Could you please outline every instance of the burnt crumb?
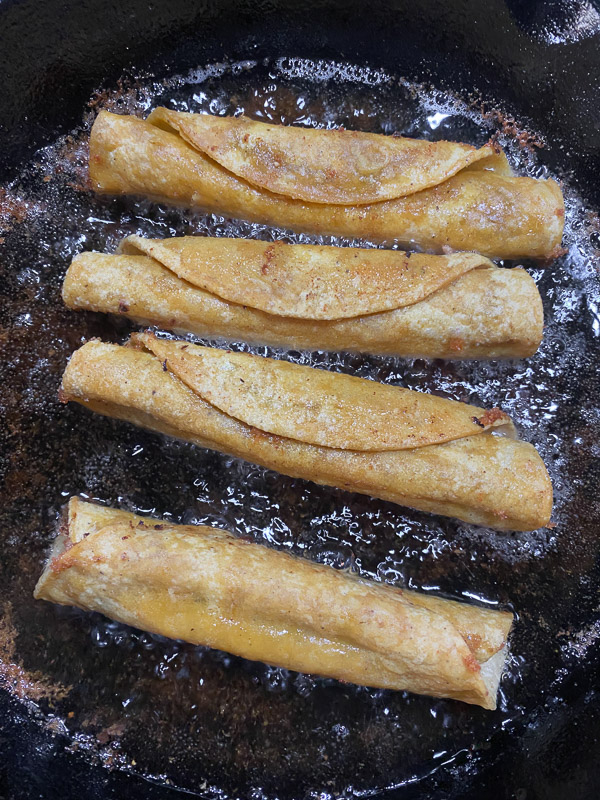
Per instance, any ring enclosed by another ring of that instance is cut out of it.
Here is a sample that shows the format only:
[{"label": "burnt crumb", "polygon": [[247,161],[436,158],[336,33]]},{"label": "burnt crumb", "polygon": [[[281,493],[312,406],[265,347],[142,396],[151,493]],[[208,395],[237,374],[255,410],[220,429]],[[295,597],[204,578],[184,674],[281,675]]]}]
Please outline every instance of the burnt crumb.
[{"label": "burnt crumb", "polygon": [[162,363],[162,367],[165,372],[167,371],[167,359],[165,359]]},{"label": "burnt crumb", "polygon": [[473,422],[482,428],[485,428],[485,426],[480,420],[480,419],[475,416],[473,416],[472,419]]},{"label": "burnt crumb", "polygon": [[61,145],[58,162],[51,173],[45,176],[43,180],[52,180],[64,173],[64,185],[77,192],[88,192],[92,190],[92,184],[89,174],[89,142],[87,132],[80,132],[79,134],[66,136]]},{"label": "burnt crumb", "polygon": [[100,731],[96,736],[97,741],[101,744],[106,744],[110,741],[110,736],[107,731]]},{"label": "burnt crumb", "polygon": [[129,310],[129,306],[126,302],[122,301],[119,301],[118,307],[118,311],[121,313],[127,313]]},{"label": "burnt crumb", "polygon": [[185,344],[186,345],[182,345],[181,350],[185,350],[188,349],[189,345]]},{"label": "burnt crumb", "polygon": [[[546,143],[540,135],[529,132],[520,127],[514,117],[496,108],[488,109],[485,103],[476,103],[472,103],[472,107],[479,108],[480,113],[484,119],[492,120],[497,123],[500,127],[502,134],[515,140],[521,148],[531,152],[535,149],[541,149],[545,147]],[[494,145],[490,138],[490,144]]]},{"label": "burnt crumb", "polygon": [[499,142],[499,132],[497,131],[489,138],[488,143],[492,148],[495,154],[498,155],[502,153],[502,148]]},{"label": "burnt crumb", "polygon": [[163,524],[157,524],[153,526],[154,530],[158,530],[160,531],[165,529],[167,527]]},{"label": "burnt crumb", "polygon": [[0,231],[6,233],[10,231],[15,224],[21,223],[26,219],[28,210],[26,202],[15,196],[8,193],[6,189],[0,187]]},{"label": "burnt crumb", "polygon": [[128,78],[118,78],[116,89],[103,89],[96,92],[88,103],[88,107],[95,114],[102,110],[133,115],[143,118],[146,101],[151,97],[151,88],[142,85],[139,81]]}]

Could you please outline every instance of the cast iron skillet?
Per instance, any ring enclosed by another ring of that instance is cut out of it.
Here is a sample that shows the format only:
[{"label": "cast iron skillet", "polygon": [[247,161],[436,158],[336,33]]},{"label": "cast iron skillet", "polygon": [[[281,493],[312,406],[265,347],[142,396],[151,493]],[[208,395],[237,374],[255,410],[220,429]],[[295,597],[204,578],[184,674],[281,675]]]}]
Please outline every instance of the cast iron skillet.
[{"label": "cast iron skillet", "polygon": [[[590,798],[598,796],[600,707],[597,689],[599,619],[597,398],[598,394],[597,258],[600,149],[600,18],[591,2],[444,1],[400,2],[138,2],[0,0],[0,180],[18,179],[0,194],[2,325],[3,494],[0,575],[0,796],[10,798],[164,798],[186,789],[204,797],[280,798],[378,796],[405,798]],[[549,320],[545,344],[531,364],[464,365],[286,354],[291,358],[510,409],[549,465],[557,489],[556,528],[523,537],[503,536],[290,480],[59,405],[55,393],[66,358],[82,339],[94,335],[121,340],[128,330],[108,319],[66,313],[59,300],[60,281],[70,257],[79,250],[112,246],[123,233],[239,233],[269,238],[270,231],[124,200],[97,200],[85,191],[85,135],[80,129],[89,98],[98,87],[113,89],[97,99],[115,109],[138,111],[158,98],[228,111],[240,104],[255,115],[273,111],[287,121],[300,121],[298,97],[317,123],[327,119],[349,127],[465,138],[476,143],[497,128],[521,168],[542,176],[547,168],[566,178],[569,253],[548,271],[535,269]],[[291,674],[140,634],[94,616],[35,603],[29,598],[65,497],[74,492],[183,521],[210,521],[344,568],[350,566],[392,581],[514,607],[519,616],[512,642],[513,654],[496,714],[453,703],[362,689]],[[196,77],[199,94],[172,82],[172,76],[219,63]],[[424,102],[439,110],[442,99],[450,115],[424,129]],[[540,149],[520,133],[525,128],[548,142]],[[74,136],[32,157],[39,148],[76,129]],[[436,94],[414,82],[427,82],[444,94]]]}]

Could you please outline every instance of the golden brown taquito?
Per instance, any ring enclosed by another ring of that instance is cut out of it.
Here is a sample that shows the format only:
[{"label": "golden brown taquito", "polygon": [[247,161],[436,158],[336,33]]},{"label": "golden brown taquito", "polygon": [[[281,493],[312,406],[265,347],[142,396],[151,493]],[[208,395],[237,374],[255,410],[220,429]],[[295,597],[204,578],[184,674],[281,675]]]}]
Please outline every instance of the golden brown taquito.
[{"label": "golden brown taquito", "polygon": [[534,447],[515,438],[513,422],[499,409],[488,411],[462,403],[344,375],[242,353],[236,353],[138,334],[132,337],[134,348],[91,341],[74,353],[64,373],[61,391],[63,400],[74,400],[93,410],[257,463],[284,474],[381,498],[407,506],[502,529],[529,530],[545,525],[549,520],[553,493],[547,472]]},{"label": "golden brown taquito", "polygon": [[447,142],[435,143],[342,131],[309,131],[299,128],[268,125],[250,120],[181,113],[158,107],[147,120],[101,111],[93,125],[90,142],[90,175],[94,188],[101,193],[144,195],[154,199],[300,231],[367,239],[390,244],[394,242],[438,252],[445,248],[476,251],[488,257],[549,259],[559,254],[565,213],[561,190],[555,182],[510,175],[505,158],[488,146],[480,150]]},{"label": "golden brown taquito", "polygon": [[471,252],[445,255],[410,254],[398,251],[269,243],[251,240],[198,237],[181,237],[162,240],[131,236],[124,240],[117,256],[86,252],[75,257],[67,273],[62,294],[68,307],[123,314],[140,323],[201,336],[304,349],[321,349],[436,358],[478,358],[523,357],[534,353],[542,338],[543,312],[540,295],[532,278],[522,269],[498,269],[487,259]]},{"label": "golden brown taquito", "polygon": [[196,644],[208,645],[253,660],[369,686],[401,690],[454,699],[494,709],[513,614],[383,585],[235,537],[212,527],[175,525],[71,498],[66,531],[59,536],[35,591],[35,597],[100,613],[138,628]]}]

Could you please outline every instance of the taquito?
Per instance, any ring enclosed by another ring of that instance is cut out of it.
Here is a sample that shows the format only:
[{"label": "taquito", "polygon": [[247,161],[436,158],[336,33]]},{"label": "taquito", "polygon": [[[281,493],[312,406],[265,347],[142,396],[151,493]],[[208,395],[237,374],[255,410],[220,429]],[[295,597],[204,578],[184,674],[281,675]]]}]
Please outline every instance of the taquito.
[{"label": "taquito", "polygon": [[522,269],[500,269],[478,254],[430,255],[387,250],[294,245],[240,239],[184,237],[161,240],[130,236],[122,242],[118,255],[84,253],[75,257],[66,275],[62,294],[68,307],[123,314],[140,323],[201,336],[304,349],[319,349],[434,358],[479,358],[522,357],[534,354],[542,338],[543,306],[534,280]]},{"label": "taquito", "polygon": [[456,699],[494,710],[513,615],[381,584],[232,536],[227,532],[210,527],[175,525],[71,498],[66,531],[60,533],[34,594],[36,598],[99,612],[140,629],[197,644],[207,645],[253,660],[359,684]]},{"label": "taquito", "polygon": [[346,375],[247,354],[197,346],[186,342],[160,339],[150,334],[133,334],[130,347],[90,341],[73,354],[62,378],[61,399],[77,401],[93,410],[257,463],[284,474],[377,497],[407,506],[501,529],[532,530],[548,523],[553,494],[547,471],[533,446],[517,439],[511,419],[499,409],[485,410],[470,405]]},{"label": "taquito", "polygon": [[357,238],[390,244],[394,242],[438,252],[445,248],[476,251],[489,257],[550,259],[559,253],[564,221],[564,206],[561,190],[555,181],[512,176],[505,157],[489,144],[479,149],[462,144],[428,141],[337,130],[312,130],[261,123],[249,119],[184,113],[157,107],[146,120],[101,111],[93,125],[90,141],[90,176],[93,187],[100,193],[145,195],[153,199],[300,231]]}]

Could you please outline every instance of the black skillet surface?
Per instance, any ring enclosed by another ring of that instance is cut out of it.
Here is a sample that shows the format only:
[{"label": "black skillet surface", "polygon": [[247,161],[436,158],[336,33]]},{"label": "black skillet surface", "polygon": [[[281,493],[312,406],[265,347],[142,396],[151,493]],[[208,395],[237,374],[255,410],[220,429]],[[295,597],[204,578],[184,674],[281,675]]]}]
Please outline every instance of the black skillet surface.
[{"label": "black skillet surface", "polygon": [[[0,576],[0,797],[172,797],[179,788],[214,798],[450,797],[455,798],[595,798],[600,790],[600,703],[597,688],[600,589],[597,420],[598,370],[597,258],[600,149],[600,19],[591,4],[492,2],[251,3],[0,2],[0,168],[5,179],[18,178],[0,195],[3,380],[2,387],[4,474]],[[133,230],[159,236],[193,232],[273,237],[273,230],[122,200],[99,200],[85,192],[85,138],[93,89],[108,88],[93,104],[139,113],[156,102],[219,113],[242,108],[255,116],[302,124],[343,124],[347,127],[480,142],[498,129],[518,169],[541,176],[548,169],[566,178],[569,253],[547,270],[533,270],[545,300],[548,330],[540,353],[528,362],[477,365],[275,352],[285,357],[509,410],[548,463],[556,488],[555,528],[526,535],[497,534],[292,480],[59,405],[54,394],[67,356],[91,334],[120,340],[127,330],[113,320],[65,312],[59,300],[60,281],[71,256],[82,249],[105,249]],[[29,598],[64,497],[76,492],[181,521],[211,521],[268,543],[394,582],[511,607],[519,614],[498,711],[315,680],[142,634],[97,617],[34,602]]]}]

